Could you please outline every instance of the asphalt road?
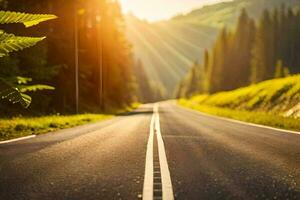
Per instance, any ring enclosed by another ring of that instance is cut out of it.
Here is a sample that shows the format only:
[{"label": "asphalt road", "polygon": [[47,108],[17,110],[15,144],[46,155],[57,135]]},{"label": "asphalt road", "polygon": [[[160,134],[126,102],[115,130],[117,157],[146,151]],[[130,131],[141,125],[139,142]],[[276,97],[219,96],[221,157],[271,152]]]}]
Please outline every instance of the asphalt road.
[{"label": "asphalt road", "polygon": [[[160,128],[163,141],[175,199],[183,200],[226,199],[300,199],[300,134],[296,134],[232,122],[205,115],[179,107],[171,102],[162,102],[159,109]],[[62,199],[69,200],[93,200],[142,199],[145,171],[145,164],[150,123],[153,113],[153,105],[144,105],[133,113],[102,122],[83,126],[44,135],[32,139],[0,145],[0,200],[58,200]],[[154,153],[157,146],[157,141],[154,140]]]}]

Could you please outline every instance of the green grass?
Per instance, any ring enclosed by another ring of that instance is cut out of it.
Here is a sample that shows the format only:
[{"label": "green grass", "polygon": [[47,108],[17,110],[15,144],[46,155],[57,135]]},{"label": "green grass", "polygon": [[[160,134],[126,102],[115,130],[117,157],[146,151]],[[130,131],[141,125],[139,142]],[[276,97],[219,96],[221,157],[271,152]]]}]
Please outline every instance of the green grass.
[{"label": "green grass", "polygon": [[189,99],[185,99],[179,100],[179,104],[183,106],[203,112],[215,115],[253,123],[265,125],[280,128],[300,131],[300,75],[271,80],[247,87],[227,92],[223,92],[211,95],[197,95]]},{"label": "green grass", "polygon": [[299,8],[299,2],[296,0],[274,0],[270,1],[254,0],[236,0],[232,1],[227,1],[205,6],[201,8],[192,11],[184,15],[179,15],[172,20],[179,21],[189,23],[206,25],[216,27],[224,27],[222,26],[230,27],[234,24],[241,11],[241,9],[245,8],[251,17],[256,18],[254,19],[259,19],[262,13],[265,9],[272,10],[276,8],[280,8],[281,5],[284,4],[287,6],[293,7],[295,9]]},{"label": "green grass", "polygon": [[248,122],[256,124],[264,125],[273,127],[278,128],[290,130],[300,131],[300,120],[295,118],[287,117],[280,116],[269,113],[259,112],[241,111],[224,108],[214,107],[213,106],[201,105],[194,104],[190,101],[181,99],[183,100],[179,100],[179,104],[185,107],[190,108],[195,110],[213,115],[229,118],[241,121]]},{"label": "green grass", "polygon": [[61,129],[73,127],[102,120],[108,119],[112,117],[111,115],[93,114],[84,114],[80,115],[60,116],[54,116],[32,117],[20,117],[9,119],[0,119],[0,141],[10,139],[26,136],[34,134],[41,134]]},{"label": "green grass", "polygon": [[284,114],[294,108],[300,101],[300,75],[295,75],[287,78],[275,79],[267,81],[254,85],[227,92],[223,92],[211,95],[199,95],[195,96],[190,99],[193,103],[208,105],[218,107],[235,109],[253,111],[268,112]]}]

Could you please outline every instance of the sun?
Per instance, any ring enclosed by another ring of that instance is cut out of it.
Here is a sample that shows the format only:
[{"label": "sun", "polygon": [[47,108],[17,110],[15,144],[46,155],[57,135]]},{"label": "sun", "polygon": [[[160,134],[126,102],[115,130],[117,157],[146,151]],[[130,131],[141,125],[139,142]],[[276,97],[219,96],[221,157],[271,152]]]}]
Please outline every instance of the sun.
[{"label": "sun", "polygon": [[[128,12],[132,13],[138,17],[142,19],[146,19],[149,21],[155,21],[169,18],[177,12],[178,12],[183,8],[181,7],[185,4],[183,1],[175,0],[120,0],[123,10],[124,13],[128,13]],[[186,2],[190,1],[191,0],[187,0]]]}]

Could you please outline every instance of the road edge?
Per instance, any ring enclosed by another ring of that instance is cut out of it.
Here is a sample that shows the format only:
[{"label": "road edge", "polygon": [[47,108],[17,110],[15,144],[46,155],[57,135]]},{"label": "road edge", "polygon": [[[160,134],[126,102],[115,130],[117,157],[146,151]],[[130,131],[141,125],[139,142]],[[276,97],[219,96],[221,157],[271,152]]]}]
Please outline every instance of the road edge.
[{"label": "road edge", "polygon": [[215,115],[210,114],[193,109],[186,107],[185,107],[181,105],[176,102],[175,105],[181,108],[195,113],[204,115],[210,117],[220,119],[226,121],[237,123],[250,126],[262,128],[266,129],[273,130],[290,134],[296,134],[300,135],[300,132],[296,131],[289,130],[277,128],[265,125],[263,125],[247,122],[242,121],[234,119],[223,117]]},{"label": "road edge", "polygon": [[34,138],[38,135],[29,135],[31,136],[27,136],[13,139],[8,140],[0,141],[0,146],[2,144],[6,144],[19,141],[27,140],[33,138]]}]

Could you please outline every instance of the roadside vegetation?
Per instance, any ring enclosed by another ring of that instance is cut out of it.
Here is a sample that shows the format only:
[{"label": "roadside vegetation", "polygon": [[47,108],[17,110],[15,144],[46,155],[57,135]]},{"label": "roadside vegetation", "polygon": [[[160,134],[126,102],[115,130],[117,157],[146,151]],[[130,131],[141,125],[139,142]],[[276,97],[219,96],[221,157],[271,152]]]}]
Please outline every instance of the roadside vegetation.
[{"label": "roadside vegetation", "polygon": [[[239,33],[233,36],[237,21],[241,11],[244,8],[257,25],[261,17],[264,10],[268,10],[271,18],[273,19],[273,10],[276,9],[283,15],[281,7],[284,4],[286,8],[291,7],[294,11],[299,10],[299,0],[234,0],[208,5],[194,9],[190,12],[178,15],[171,19],[158,22],[150,23],[145,20],[141,20],[131,15],[125,16],[127,27],[126,31],[130,41],[134,47],[134,54],[141,59],[147,75],[153,80],[158,83],[157,87],[164,91],[164,95],[168,97],[174,97],[174,91],[178,85],[178,78],[182,78],[191,67],[195,64],[200,72],[197,76],[201,76],[201,71],[204,64],[205,57],[204,52],[206,48],[209,52],[210,65],[213,65],[212,61],[213,51],[212,46],[215,46],[215,41],[218,34],[223,27],[227,27],[227,33],[226,42],[229,46],[226,57],[230,59],[232,68],[239,65],[242,61],[247,64],[248,58],[243,57],[238,63],[231,63],[239,58],[236,54],[244,56],[247,51],[247,47],[249,44],[249,40],[253,39],[255,32],[250,20],[244,20],[241,25]],[[289,30],[295,30],[295,28],[287,28],[293,20],[290,18],[286,21],[279,20],[287,27],[280,27],[275,23],[274,25],[268,20],[266,30],[275,27],[281,28],[275,33],[282,38],[284,34],[290,34]],[[282,44],[279,48],[288,54],[288,51],[284,50]],[[222,58],[218,56],[217,61],[221,62]],[[207,72],[215,76],[218,74],[211,72]],[[273,41],[273,36],[269,35],[268,37]],[[284,67],[291,66],[284,63]],[[234,54],[234,58],[231,57],[230,53]],[[240,84],[245,82],[245,80],[241,80]],[[278,59],[284,59],[281,55]],[[289,36],[290,39],[284,41],[288,41],[293,37]],[[250,41],[253,45],[255,41]]]},{"label": "roadside vegetation", "polygon": [[113,117],[124,113],[128,113],[137,108],[141,105],[138,103],[134,103],[129,106],[119,109],[112,108],[110,112],[99,114],[95,113],[72,115],[64,115],[56,114],[58,115],[37,116],[33,117],[29,116],[7,117],[0,117],[0,141],[12,139],[32,135],[32,134],[37,135],[43,134],[63,129],[70,128],[90,123],[99,122],[103,120],[107,120],[113,118]]},{"label": "roadside vegetation", "polygon": [[187,99],[183,99],[179,100],[179,104],[183,106],[203,112],[219,116],[226,117],[243,121],[275,127],[300,131],[300,75],[271,80],[239,89],[227,92],[222,92],[211,95],[197,95]]},{"label": "roadside vegetation", "polygon": [[[153,97],[152,92],[160,93],[150,85],[149,81],[143,70],[139,68],[137,58],[133,54],[132,46],[127,39],[124,19],[119,2],[102,0],[72,1],[59,1],[55,3],[51,0],[37,1],[13,0],[0,0],[0,10],[22,12],[20,16],[1,17],[7,22],[22,23],[26,26],[36,25],[49,19],[57,19],[45,22],[36,28],[27,29],[20,25],[2,25],[3,31],[28,37],[13,37],[22,44],[16,51],[16,45],[12,45],[8,50],[13,51],[7,56],[0,59],[0,82],[6,82],[0,85],[0,90],[4,92],[0,97],[5,97],[0,103],[0,116],[25,115],[50,115],[58,112],[66,115],[76,113],[77,103],[81,113],[99,112],[97,113],[109,112],[113,109],[117,110],[124,109],[136,101],[145,102],[154,101],[148,97]],[[11,105],[18,102],[28,109],[26,111],[17,104]],[[75,77],[78,77],[78,88],[76,89]],[[139,76],[143,76],[141,87]],[[8,43],[13,35],[9,34]],[[78,43],[74,49],[74,41]],[[78,71],[74,70],[78,64]],[[78,57],[78,62],[73,59]],[[40,13],[34,15],[28,13]],[[0,35],[4,34],[0,30]],[[76,93],[78,89],[78,99]],[[76,7],[78,12],[74,11]]]},{"label": "roadside vegetation", "polygon": [[96,114],[83,114],[79,115],[74,115],[62,116],[58,115],[38,117],[17,117],[10,119],[0,119],[0,141],[26,136],[32,135],[33,134],[37,135],[61,129],[74,127],[80,125],[96,122],[102,120],[108,119],[112,117],[112,115]]},{"label": "roadside vegetation", "polygon": [[64,115],[56,114],[58,115],[36,116],[28,116],[8,117],[0,117],[0,141],[12,139],[32,135],[38,135],[47,133],[55,131],[62,129],[70,128],[90,123],[99,122],[103,120],[107,120],[113,118],[113,117],[124,113],[128,113],[137,108],[141,105],[138,103],[134,103],[129,106],[119,109],[112,108],[111,112],[107,112],[102,114],[92,113],[87,114],[69,115]]},{"label": "roadside vegetation", "polygon": [[300,11],[293,11],[293,7],[287,7],[283,5],[273,10],[265,10],[259,19],[251,17],[246,9],[242,10],[234,29],[225,27],[221,30],[212,48],[206,50],[203,55],[204,61],[201,63],[195,63],[182,81],[178,87],[177,97],[182,98],[190,97],[196,94],[205,93],[212,94],[224,91],[228,91],[258,83],[275,78],[279,78],[286,77],[300,73],[300,57],[295,56],[300,49],[299,37],[300,33]]},{"label": "roadside vegetation", "polygon": [[[143,77],[143,82],[146,87],[139,87],[136,76],[143,76],[144,72],[139,70],[135,61],[130,44],[125,36],[121,11],[118,2],[99,1],[89,0],[81,3],[75,2],[70,3],[65,2],[55,3],[49,0],[41,2],[40,1],[0,0],[0,22],[3,26],[0,33],[0,141],[35,134],[40,134],[97,121],[109,118],[116,114],[130,111],[139,105],[133,102],[142,101],[154,101],[145,94],[153,92],[151,86],[147,87],[148,80],[146,76]],[[26,27],[30,27],[52,19],[56,20],[37,29],[30,29],[24,30],[24,27],[15,24],[22,24]],[[51,14],[29,14],[33,12],[48,13],[51,6]],[[82,113],[98,113],[96,114],[70,115],[77,112]],[[63,9],[66,7],[77,8],[78,12],[74,12],[74,9]],[[75,91],[75,77],[77,77],[78,86]],[[62,113],[62,116],[52,116],[52,113]],[[35,37],[42,33],[48,37]],[[15,35],[10,32],[24,35],[20,36]],[[79,59],[74,63],[74,56]],[[77,44],[74,49],[74,40]],[[18,12],[5,11],[13,10]],[[76,65],[78,70],[74,70]]]},{"label": "roadside vegetation", "polygon": [[241,121],[248,122],[256,124],[264,125],[273,127],[278,128],[290,130],[300,131],[300,120],[295,118],[289,117],[280,116],[273,113],[258,112],[242,111],[225,108],[216,107],[212,106],[197,104],[189,100],[181,99],[180,101],[179,99],[179,104],[185,107],[209,114],[227,118],[229,118]]},{"label": "roadside vegetation", "polygon": [[[223,26],[219,33],[212,48],[205,50],[203,56],[203,61],[194,63],[190,70],[178,86],[176,97],[180,99],[179,103],[184,106],[207,113],[229,118],[286,129],[300,130],[300,75],[299,67],[300,59],[296,56],[295,52],[299,52],[300,45],[298,36],[300,32],[300,13],[290,1],[291,4],[274,4],[270,2],[270,8],[268,6],[253,16],[253,9],[241,8],[241,13],[236,22],[230,25]],[[233,1],[235,5],[247,1]],[[256,1],[252,1],[252,6],[259,5]],[[182,16],[180,20],[187,19],[188,16]],[[219,4],[221,7],[232,4]]]}]

